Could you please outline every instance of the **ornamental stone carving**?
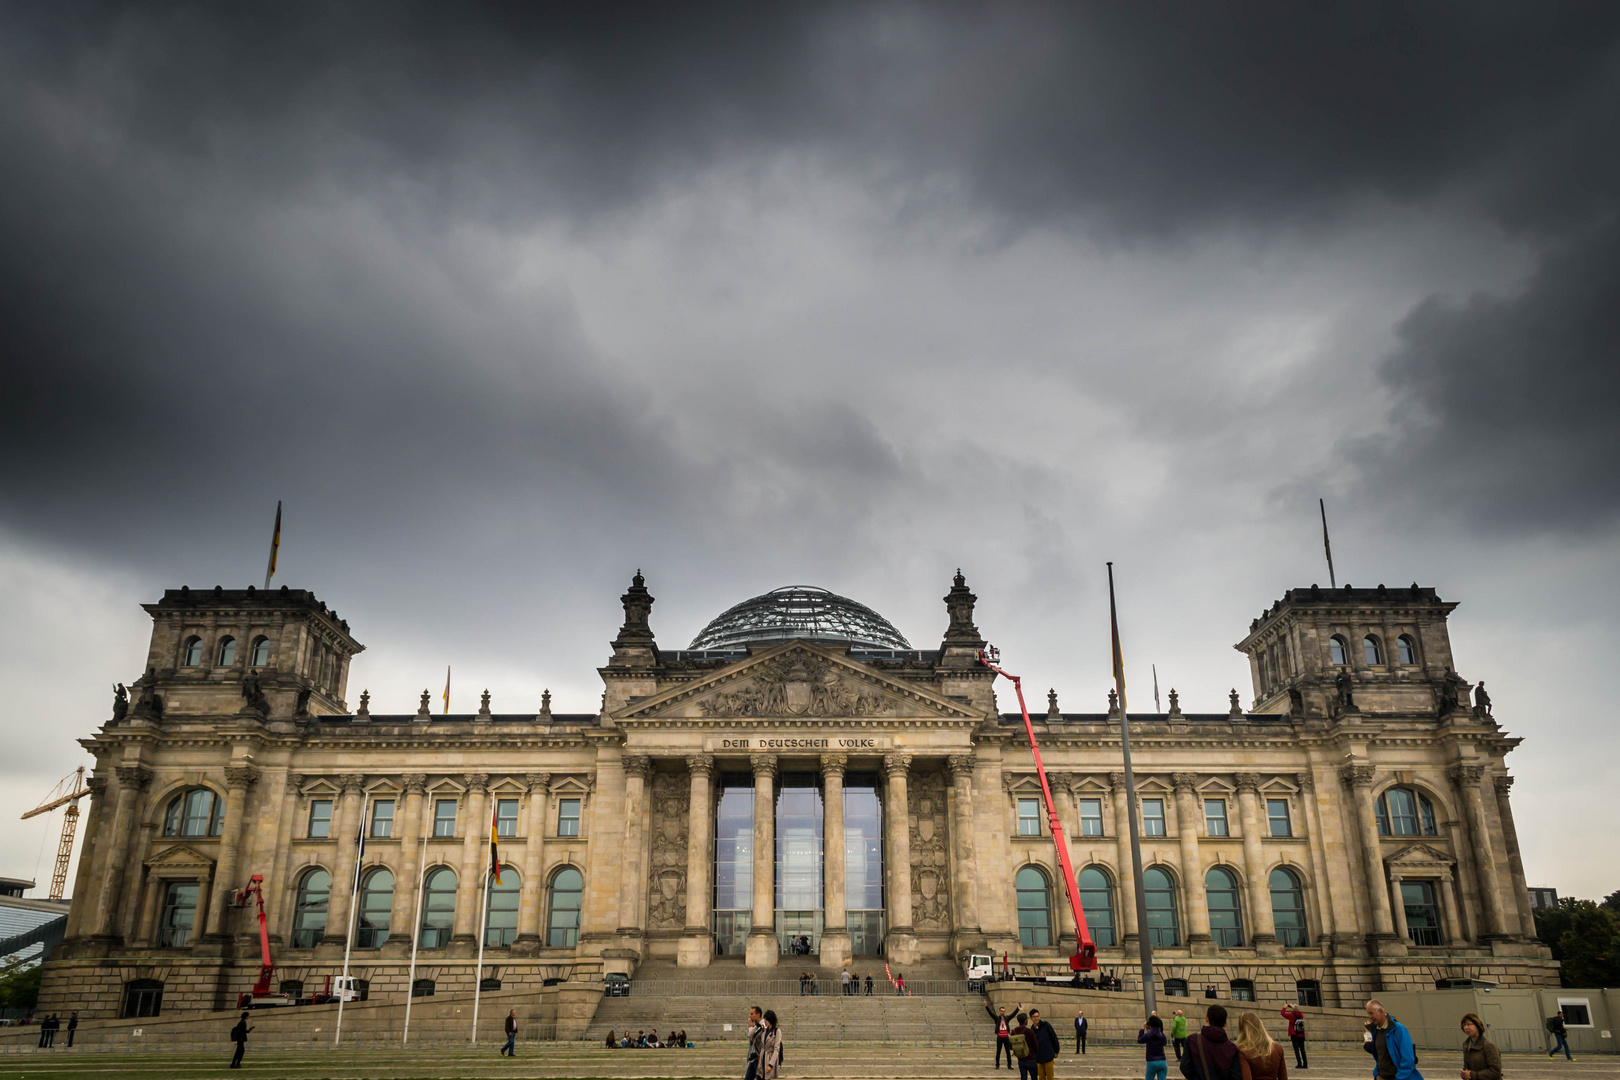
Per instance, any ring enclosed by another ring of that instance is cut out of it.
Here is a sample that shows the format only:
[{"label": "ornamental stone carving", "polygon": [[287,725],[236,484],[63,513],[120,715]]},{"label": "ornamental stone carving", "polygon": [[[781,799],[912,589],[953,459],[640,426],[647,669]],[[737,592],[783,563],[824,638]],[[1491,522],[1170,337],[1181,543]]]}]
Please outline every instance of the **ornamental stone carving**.
[{"label": "ornamental stone carving", "polygon": [[1236,773],[1234,779],[1238,791],[1243,792],[1258,793],[1260,782],[1260,775],[1252,772]]},{"label": "ornamental stone carving", "polygon": [[973,755],[963,754],[947,756],[947,765],[952,779],[955,780],[965,776],[971,778],[975,765],[976,760]]},{"label": "ornamental stone carving", "polygon": [[363,786],[364,778],[363,774],[342,774],[337,779],[338,785],[343,793],[347,794],[351,793],[356,794],[360,793]]},{"label": "ornamental stone carving", "polygon": [[488,788],[489,774],[485,773],[463,774],[463,780],[469,792],[485,792]]},{"label": "ornamental stone carving", "polygon": [[778,774],[778,764],[776,755],[760,753],[751,755],[750,759],[753,773],[756,778],[764,776],[774,780]]},{"label": "ornamental stone carving", "polygon": [[916,771],[908,788],[908,797],[913,915],[913,925],[920,929],[950,929],[950,876],[946,812],[947,808],[945,773],[936,769]]},{"label": "ornamental stone carving", "polygon": [[648,878],[649,885],[648,926],[653,930],[683,928],[686,920],[686,871],[688,856],[690,789],[690,774],[659,771],[652,774],[650,807],[651,811],[651,853]]},{"label": "ornamental stone carving", "polygon": [[766,662],[751,670],[741,686],[706,698],[698,703],[704,716],[722,718],[753,718],[885,716],[894,714],[894,701],[873,688],[845,678],[826,658],[802,653],[792,653]]},{"label": "ornamental stone carving", "polygon": [[1495,787],[1499,796],[1507,796],[1514,782],[1514,778],[1510,775],[1499,775],[1494,778]]},{"label": "ornamental stone carving", "polygon": [[226,767],[225,774],[227,787],[245,789],[256,783],[259,777],[259,773],[257,769],[250,766],[244,767]]},{"label": "ornamental stone carving", "polygon": [[1296,780],[1301,791],[1308,794],[1314,792],[1314,777],[1312,773],[1304,773],[1296,774]]},{"label": "ornamental stone carving", "polygon": [[1478,785],[1483,777],[1484,773],[1483,767],[1475,765],[1458,765],[1451,768],[1447,773],[1448,777],[1460,786],[1466,787]]},{"label": "ornamental stone carving", "polygon": [[1373,782],[1375,770],[1371,765],[1346,765],[1340,769],[1340,778],[1342,783],[1347,786],[1362,787],[1370,787]]},{"label": "ornamental stone carving", "polygon": [[633,776],[645,779],[649,774],[651,763],[649,756],[640,754],[629,754],[622,757],[622,767],[627,778]]},{"label": "ornamental stone carving", "polygon": [[549,788],[551,777],[550,772],[541,772],[524,774],[524,782],[528,793],[539,793],[544,794]]},{"label": "ornamental stone carving", "polygon": [[892,776],[897,774],[903,776],[909,771],[911,763],[911,754],[897,752],[892,752],[884,754],[884,769],[886,773]]},{"label": "ornamental stone carving", "polygon": [[847,770],[847,754],[827,754],[822,756],[820,762],[822,776],[825,778],[835,776],[842,778]]},{"label": "ornamental stone carving", "polygon": [[1109,788],[1111,793],[1116,792],[1123,791],[1126,786],[1125,774],[1122,772],[1110,772],[1108,775]]},{"label": "ornamental stone carving", "polygon": [[712,755],[704,754],[688,755],[686,759],[689,772],[694,775],[712,776],[715,769],[715,760]]},{"label": "ornamental stone carving", "polygon": [[402,780],[403,787],[406,793],[417,794],[424,794],[426,787],[426,775],[417,773],[403,775]]},{"label": "ornamental stone carving", "polygon": [[1197,775],[1193,773],[1183,772],[1172,773],[1172,781],[1175,791],[1179,794],[1194,794]]},{"label": "ornamental stone carving", "polygon": [[115,769],[120,787],[139,790],[145,788],[150,782],[153,774],[148,770],[139,766],[120,766]]},{"label": "ornamental stone carving", "polygon": [[107,787],[107,779],[104,777],[99,777],[93,776],[86,780],[86,785],[90,792],[93,799],[98,801],[102,799],[105,795]]}]

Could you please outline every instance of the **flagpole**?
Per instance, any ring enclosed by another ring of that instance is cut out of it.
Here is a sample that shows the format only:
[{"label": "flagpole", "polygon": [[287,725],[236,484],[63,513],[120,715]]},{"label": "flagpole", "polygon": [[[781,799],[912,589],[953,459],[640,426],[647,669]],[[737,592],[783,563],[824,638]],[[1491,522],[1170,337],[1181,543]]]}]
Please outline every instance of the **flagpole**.
[{"label": "flagpole", "polygon": [[1139,934],[1139,952],[1143,987],[1144,1009],[1146,1015],[1154,1014],[1156,1003],[1151,944],[1143,884],[1143,869],[1135,783],[1131,757],[1129,727],[1122,654],[1117,619],[1111,560],[1107,565],[1108,571],[1114,676],[1118,695],[1121,726],[1123,769],[1125,775],[1132,868],[1135,884],[1134,895]]},{"label": "flagpole", "polygon": [[402,1040],[402,1049],[407,1045],[412,1001],[414,997],[414,975],[416,968],[420,929],[422,897],[426,871],[425,856],[427,837],[425,831],[420,839],[419,870],[416,889],[415,910],[413,926],[411,962],[409,969],[407,992]]},{"label": "flagpole", "polygon": [[363,802],[357,841],[358,850],[354,875],[351,885],[351,893],[342,977],[339,984],[339,1007],[334,1034],[334,1046],[339,1044],[343,1014],[347,993],[347,982],[358,903],[358,887],[363,866],[364,842],[369,806],[369,792]]},{"label": "flagpole", "polygon": [[472,1042],[475,1046],[477,1039],[477,1028],[482,980],[482,968],[489,902],[488,893],[489,869],[486,865],[484,869],[481,891],[483,895],[480,921],[477,978],[475,985],[475,996],[472,1020],[473,1025]]}]

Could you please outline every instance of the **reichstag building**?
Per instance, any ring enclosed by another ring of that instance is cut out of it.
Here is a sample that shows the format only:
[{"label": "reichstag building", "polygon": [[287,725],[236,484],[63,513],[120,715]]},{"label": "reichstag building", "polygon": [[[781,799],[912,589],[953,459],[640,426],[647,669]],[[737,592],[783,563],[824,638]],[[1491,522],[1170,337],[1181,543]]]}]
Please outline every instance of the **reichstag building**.
[{"label": "reichstag building", "polygon": [[[648,963],[802,970],[804,941],[823,967],[950,963],[973,951],[1006,952],[1021,970],[1064,970],[1074,937],[1021,718],[998,705],[969,588],[959,572],[944,599],[944,634],[936,647],[918,648],[872,609],[819,588],[779,588],[721,613],[683,649],[660,648],[651,625],[653,598],[639,572],[626,592],[599,713],[493,713],[438,715],[371,715],[366,692],[349,705],[348,665],[362,647],[339,615],[306,590],[169,590],[155,604],[146,672],[116,699],[111,719],[82,742],[95,758],[92,799],[65,940],[48,964],[39,1009],[103,1017],[231,1007],[259,974],[257,921],[229,900],[253,873],[262,875],[278,981],[306,992],[340,970],[346,945],[368,995],[405,995],[414,943],[417,994],[594,982]],[[1151,937],[1165,994],[1216,984],[1223,995],[1352,1004],[1379,990],[1458,984],[1556,985],[1557,968],[1535,937],[1505,759],[1517,744],[1455,668],[1446,621],[1456,605],[1418,586],[1290,590],[1252,622],[1236,647],[1251,659],[1254,700],[1212,713],[1183,713],[1172,690],[1167,713],[1132,716],[1138,805],[1126,804],[1118,712],[1064,713],[1053,696],[1035,722],[1100,960],[1134,987],[1138,935]],[[1145,872],[1133,881],[1125,821],[1133,809],[1141,821]],[[485,889],[491,828],[508,871]],[[1146,926],[1136,919],[1136,890],[1145,892]]]}]

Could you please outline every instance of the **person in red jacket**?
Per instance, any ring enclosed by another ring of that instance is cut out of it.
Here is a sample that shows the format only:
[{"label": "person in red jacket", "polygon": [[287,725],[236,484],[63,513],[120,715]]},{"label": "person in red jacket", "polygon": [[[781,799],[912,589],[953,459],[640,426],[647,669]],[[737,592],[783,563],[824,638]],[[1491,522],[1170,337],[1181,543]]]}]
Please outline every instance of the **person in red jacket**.
[{"label": "person in red jacket", "polygon": [[1305,1032],[1304,1015],[1297,1006],[1287,1005],[1281,1011],[1281,1015],[1288,1023],[1288,1033],[1296,1059],[1296,1068],[1305,1070],[1308,1066],[1305,1044]]}]

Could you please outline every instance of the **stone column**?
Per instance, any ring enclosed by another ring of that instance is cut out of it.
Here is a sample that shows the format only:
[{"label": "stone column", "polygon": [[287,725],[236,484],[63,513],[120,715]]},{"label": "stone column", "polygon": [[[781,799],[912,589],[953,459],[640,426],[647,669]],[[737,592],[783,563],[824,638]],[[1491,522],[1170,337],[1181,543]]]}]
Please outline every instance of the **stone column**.
[{"label": "stone column", "polygon": [[1274,944],[1276,939],[1266,864],[1262,841],[1263,816],[1260,811],[1259,774],[1245,772],[1236,775],[1241,822],[1246,886],[1246,905],[1249,909],[1250,943],[1257,948]]},{"label": "stone column", "polygon": [[908,774],[911,758],[909,754],[892,752],[885,755],[884,762],[887,784],[884,810],[887,827],[887,864],[889,868],[888,917],[885,951],[890,960],[909,964],[915,955],[915,938],[912,922],[912,910]]},{"label": "stone column", "polygon": [[947,757],[951,780],[948,799],[952,836],[953,925],[958,936],[952,951],[955,955],[974,948],[982,948],[984,940],[979,920],[976,891],[978,874],[974,838],[973,780],[976,762],[973,754],[960,754]]},{"label": "stone column", "polygon": [[1484,903],[1487,935],[1494,939],[1508,936],[1507,922],[1498,881],[1497,863],[1484,809],[1481,787],[1484,771],[1481,766],[1459,765],[1452,768],[1448,774],[1461,793],[1481,894]]},{"label": "stone column", "polygon": [[852,943],[847,926],[844,809],[844,779],[848,760],[845,754],[828,754],[821,757],[821,771],[823,780],[824,834],[824,924],[819,953],[821,966],[839,969],[851,960]]},{"label": "stone column", "polygon": [[624,840],[620,855],[619,935],[639,940],[643,932],[642,899],[645,890],[643,853],[647,842],[644,821],[647,809],[646,789],[651,763],[648,755],[628,754],[621,757],[625,778],[624,813]]},{"label": "stone column", "polygon": [[1195,787],[1196,774],[1182,772],[1171,775],[1176,796],[1182,884],[1189,931],[1186,944],[1192,948],[1212,945],[1212,939],[1203,869],[1198,842],[1198,823],[1202,815]]},{"label": "stone column", "polygon": [[300,836],[307,828],[307,818],[299,813],[304,775],[287,771],[278,777],[273,774],[269,782],[273,785],[279,782],[279,791],[273,787],[274,796],[261,790],[261,798],[274,798],[265,805],[278,805],[274,855],[271,859],[271,871],[265,883],[268,890],[267,909],[272,897],[276,900],[275,909],[267,912],[269,934],[273,948],[281,946],[290,936],[294,915],[295,882],[290,880],[287,870],[291,857],[292,841],[296,827]]},{"label": "stone column", "polygon": [[130,867],[134,868],[134,878],[125,884],[131,900],[123,906],[122,916],[117,925],[117,933],[126,944],[133,943],[140,932],[139,925],[146,888],[142,880],[149,880],[144,873],[145,863],[151,852],[152,839],[161,829],[161,821],[143,821],[137,825],[133,844],[124,856]]},{"label": "stone column", "polygon": [[466,798],[462,859],[458,877],[457,899],[451,944],[476,947],[478,929],[482,915],[481,906],[484,900],[484,879],[487,875],[484,846],[487,842],[484,830],[489,776],[483,772],[462,776],[467,791]]},{"label": "stone column", "polygon": [[1343,784],[1352,788],[1353,801],[1363,858],[1364,889],[1369,901],[1373,923],[1373,932],[1368,935],[1369,941],[1395,942],[1398,947],[1404,948],[1404,939],[1395,939],[1394,927],[1371,790],[1375,771],[1371,765],[1352,764],[1344,767],[1340,773]]},{"label": "stone column", "polygon": [[1316,797],[1314,776],[1309,772],[1298,774],[1297,779],[1301,790],[1302,816],[1309,850],[1313,884],[1311,891],[1316,901],[1319,936],[1331,938],[1335,930],[1335,918],[1330,898],[1329,876],[1325,855],[1326,838],[1321,823]]},{"label": "stone column", "polygon": [[410,945],[415,931],[412,921],[416,913],[417,893],[420,888],[423,868],[421,864],[421,846],[426,774],[405,774],[402,778],[404,793],[398,816],[400,851],[390,918],[389,943]]},{"label": "stone column", "polygon": [[541,929],[545,856],[545,837],[549,816],[551,774],[543,773],[526,773],[524,777],[528,796],[526,830],[522,860],[517,935],[514,945],[514,955],[533,955],[542,946]]},{"label": "stone column", "polygon": [[1403,942],[1410,942],[1410,933],[1405,911],[1404,898],[1402,892],[1402,875],[1392,870],[1389,874],[1389,893],[1393,902],[1392,908],[1396,937]]},{"label": "stone column", "polygon": [[238,887],[237,875],[244,821],[244,811],[248,789],[258,780],[258,771],[251,767],[232,766],[225,769],[227,790],[221,830],[221,836],[212,896],[210,900],[205,936],[215,939],[225,934],[225,917],[231,892]]},{"label": "stone column", "polygon": [[1437,890],[1447,937],[1447,944],[1455,945],[1461,943],[1463,939],[1454,891],[1455,882],[1452,874],[1448,870],[1444,874]]},{"label": "stone column", "polygon": [[779,945],[774,925],[775,819],[776,807],[775,788],[778,766],[775,754],[754,754],[751,760],[754,778],[753,883],[751,926],[746,942],[746,967],[776,966],[779,954]]},{"label": "stone column", "polygon": [[686,895],[686,924],[678,947],[677,962],[680,967],[702,967],[708,965],[715,951],[710,918],[713,899],[714,796],[713,791],[714,758],[706,753],[687,756],[690,781],[688,828],[688,855]]},{"label": "stone column", "polygon": [[[103,776],[91,776],[85,781],[90,793],[90,802],[81,824],[83,839],[72,895],[74,900],[92,901],[92,882],[98,880],[97,864],[105,850],[106,844],[97,842],[97,838],[105,831],[107,811],[106,800],[107,779]],[[71,939],[79,937],[87,920],[94,923],[94,912],[80,903],[73,903],[70,908],[64,937]]]},{"label": "stone column", "polygon": [[119,785],[111,832],[104,858],[102,879],[96,900],[95,915],[91,932],[96,936],[110,937],[113,933],[120,891],[124,881],[125,863],[122,855],[131,841],[136,820],[138,794],[150,784],[152,773],[140,766],[120,766],[115,769]]},{"label": "stone column", "polygon": [[1528,887],[1509,797],[1514,778],[1507,775],[1499,775],[1494,778],[1498,815],[1501,822],[1512,880],[1520,934],[1528,941],[1538,940],[1528,892]]},{"label": "stone column", "polygon": [[1139,935],[1135,897],[1136,887],[1129,838],[1130,809],[1123,772],[1110,772],[1109,777],[1110,789],[1113,797],[1117,855],[1117,875],[1119,890],[1119,918],[1122,929],[1121,944],[1128,949],[1138,945]]},{"label": "stone column", "polygon": [[[1078,937],[1071,906],[1068,899],[1061,865],[1056,861],[1054,852],[1053,897],[1055,913],[1056,944],[1068,955],[1078,950]],[[1052,793],[1053,807],[1065,834],[1072,844],[1073,834],[1071,830],[1077,815],[1070,778],[1067,774],[1049,774],[1049,785]]]},{"label": "stone column", "polygon": [[349,928],[349,912],[353,898],[352,890],[358,854],[354,840],[360,825],[359,818],[361,811],[363,774],[344,774],[338,778],[341,792],[331,834],[336,844],[329,898],[327,919],[322,944],[341,947],[345,944]]}]

